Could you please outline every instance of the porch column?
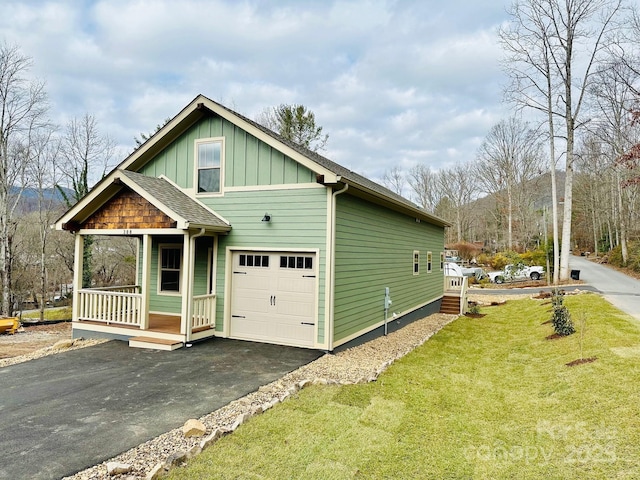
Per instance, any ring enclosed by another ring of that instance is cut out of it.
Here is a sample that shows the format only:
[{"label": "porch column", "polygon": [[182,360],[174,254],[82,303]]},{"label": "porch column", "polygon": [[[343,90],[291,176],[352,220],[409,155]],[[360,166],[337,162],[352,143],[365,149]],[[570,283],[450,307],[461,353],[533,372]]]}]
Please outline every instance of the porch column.
[{"label": "porch column", "polygon": [[140,308],[140,329],[146,330],[149,326],[149,313],[150,283],[151,261],[152,246],[151,237],[149,234],[144,234],[142,240],[142,252],[137,253],[142,255],[140,286],[140,291],[142,298]]},{"label": "porch column", "polygon": [[72,302],[72,322],[78,322],[80,311],[80,296],[79,292],[83,287],[82,283],[83,275],[83,261],[84,237],[80,234],[76,232],[75,237],[74,268],[74,272]]},{"label": "porch column", "polygon": [[192,301],[191,296],[191,291],[193,272],[193,263],[190,236],[189,231],[185,231],[184,235],[183,250],[183,272],[181,282],[182,301],[181,320],[181,335],[187,335],[186,341],[189,341],[191,334],[191,305]]}]

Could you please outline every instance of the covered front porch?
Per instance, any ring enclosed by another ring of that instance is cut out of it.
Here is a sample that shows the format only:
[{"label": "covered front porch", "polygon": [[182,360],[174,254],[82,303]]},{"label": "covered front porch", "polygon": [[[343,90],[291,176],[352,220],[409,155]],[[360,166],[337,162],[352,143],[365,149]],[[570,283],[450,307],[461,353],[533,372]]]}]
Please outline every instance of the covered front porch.
[{"label": "covered front porch", "polygon": [[154,178],[127,171],[118,171],[57,222],[59,228],[72,231],[75,235],[74,285],[82,285],[85,253],[85,238],[92,236],[123,236],[137,239],[135,284],[103,287],[73,288],[73,336],[117,338],[130,341],[133,346],[172,350],[192,341],[214,336],[216,321],[216,265],[217,237],[229,233],[231,227],[226,221],[163,178]]},{"label": "covered front porch", "polygon": [[112,337],[126,339],[133,346],[171,350],[182,347],[187,342],[213,336],[215,332],[216,308],[216,295],[212,293],[194,296],[190,300],[190,315],[184,322],[182,316],[177,314],[150,312],[145,313],[142,307],[145,303],[144,296],[139,285],[80,289],[77,302],[74,301],[73,326],[74,336],[82,336],[95,332]]}]

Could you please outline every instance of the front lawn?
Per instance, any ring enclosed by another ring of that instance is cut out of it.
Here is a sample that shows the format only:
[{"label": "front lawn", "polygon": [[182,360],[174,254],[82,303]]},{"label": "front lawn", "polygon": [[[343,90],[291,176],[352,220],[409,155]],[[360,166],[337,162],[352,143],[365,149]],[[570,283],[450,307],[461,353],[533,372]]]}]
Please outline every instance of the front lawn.
[{"label": "front lawn", "polygon": [[550,479],[636,478],[640,477],[640,329],[635,322],[594,294],[566,297],[565,302],[577,326],[582,311],[587,316],[583,347],[584,357],[597,357],[596,361],[572,367],[564,365],[580,357],[579,334],[553,340],[546,339],[553,331],[551,324],[542,324],[552,316],[549,301],[513,300],[504,305],[482,308],[483,319],[461,317],[404,358],[396,362],[372,384],[349,386],[312,386],[267,412],[252,419],[181,468],[172,471],[170,478],[347,479],[351,478],[524,479]]}]

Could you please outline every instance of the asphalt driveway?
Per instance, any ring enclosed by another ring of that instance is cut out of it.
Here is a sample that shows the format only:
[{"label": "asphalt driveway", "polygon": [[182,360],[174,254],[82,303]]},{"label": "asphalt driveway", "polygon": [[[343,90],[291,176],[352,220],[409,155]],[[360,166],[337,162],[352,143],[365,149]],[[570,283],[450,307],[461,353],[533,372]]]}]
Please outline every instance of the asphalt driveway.
[{"label": "asphalt driveway", "polygon": [[222,339],[214,339],[171,352],[130,348],[126,342],[113,341],[87,348],[58,354],[0,369],[0,479],[57,479],[92,466],[183,424],[186,420],[207,414],[250,392],[319,357],[322,352],[297,348]]}]

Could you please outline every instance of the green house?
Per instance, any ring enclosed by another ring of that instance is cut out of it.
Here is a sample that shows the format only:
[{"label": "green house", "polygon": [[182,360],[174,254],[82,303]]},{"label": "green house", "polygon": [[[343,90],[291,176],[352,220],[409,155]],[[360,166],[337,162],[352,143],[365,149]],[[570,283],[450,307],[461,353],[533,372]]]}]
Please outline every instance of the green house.
[{"label": "green house", "polygon": [[[83,243],[86,235],[113,235],[135,237],[138,243],[136,284],[102,288],[75,288],[73,300],[73,331],[75,336],[129,339],[131,345],[170,349],[213,336],[331,350],[413,312],[437,312],[444,292],[444,229],[449,224],[381,186],[313,152],[292,143],[247,118],[203,96],[198,96],[151,138],[145,142],[56,222],[56,228],[75,233],[75,285],[81,285]],[[392,301],[385,310],[386,288]]]}]

